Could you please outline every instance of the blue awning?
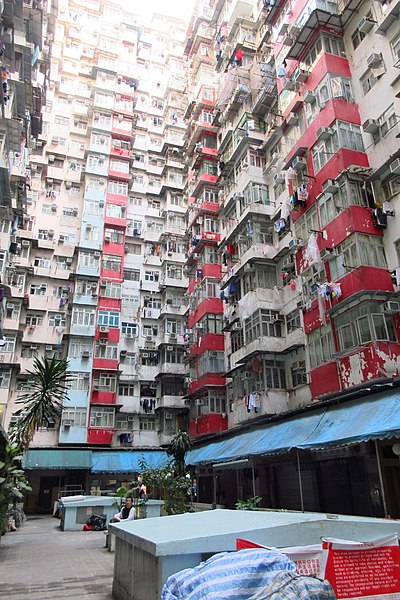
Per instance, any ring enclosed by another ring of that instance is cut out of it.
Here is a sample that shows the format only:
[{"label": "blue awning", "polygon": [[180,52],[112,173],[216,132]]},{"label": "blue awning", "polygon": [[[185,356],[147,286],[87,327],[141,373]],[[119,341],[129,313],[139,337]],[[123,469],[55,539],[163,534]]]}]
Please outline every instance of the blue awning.
[{"label": "blue awning", "polygon": [[92,464],[92,450],[77,450],[55,449],[34,449],[27,452],[24,456],[22,463],[24,468],[28,470],[39,469],[58,469],[62,470],[67,469],[90,469]]},{"label": "blue awning", "polygon": [[130,450],[114,451],[110,450],[108,451],[101,451],[97,452],[93,451],[92,458],[92,466],[91,471],[94,473],[111,473],[126,473],[141,472],[139,461],[143,458],[150,468],[161,467],[168,461],[169,457],[165,451],[157,450]]},{"label": "blue awning", "polygon": [[255,456],[279,453],[293,449],[316,450],[353,444],[362,442],[400,437],[400,390],[393,390],[350,401],[338,406],[332,406],[289,418],[280,422],[270,423],[230,438],[208,444],[189,452],[185,460],[188,465],[210,464],[235,460]]}]

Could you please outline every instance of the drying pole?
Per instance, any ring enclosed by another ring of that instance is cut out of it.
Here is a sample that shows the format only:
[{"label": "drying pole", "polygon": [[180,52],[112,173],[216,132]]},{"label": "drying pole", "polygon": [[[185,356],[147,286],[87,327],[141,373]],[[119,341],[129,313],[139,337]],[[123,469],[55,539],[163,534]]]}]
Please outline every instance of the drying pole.
[{"label": "drying pole", "polygon": [[299,487],[300,495],[301,507],[301,511],[304,512],[304,500],[303,495],[302,480],[301,475],[300,460],[300,456],[298,448],[297,451],[297,463],[298,469]]},{"label": "drying pole", "polygon": [[377,440],[375,440],[375,451],[376,453],[378,470],[381,489],[382,496],[382,500],[384,511],[385,518],[388,518],[388,512],[387,508],[385,492],[383,476],[381,460],[380,448],[378,446]]}]

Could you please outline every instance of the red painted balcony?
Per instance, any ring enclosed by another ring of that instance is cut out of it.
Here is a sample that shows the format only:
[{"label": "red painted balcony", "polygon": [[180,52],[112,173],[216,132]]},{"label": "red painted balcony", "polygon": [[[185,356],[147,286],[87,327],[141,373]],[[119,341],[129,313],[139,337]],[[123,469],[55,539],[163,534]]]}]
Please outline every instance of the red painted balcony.
[{"label": "red painted balcony", "polygon": [[115,193],[107,192],[106,197],[106,199],[107,203],[127,206],[128,200],[128,191],[127,189],[126,193]]},{"label": "red painted balcony", "polygon": [[88,433],[87,442],[90,444],[107,445],[111,445],[113,437],[113,430],[104,428],[95,428],[91,427],[88,429]]},{"label": "red painted balcony", "polygon": [[[99,291],[100,295],[98,301],[98,309],[103,310],[115,310],[119,312],[121,311],[121,306],[122,302],[121,299],[111,298],[105,297],[100,294],[105,293],[104,292],[102,287],[101,286]],[[122,284],[122,280],[121,278],[121,282]],[[117,331],[119,331],[118,328]]]},{"label": "red painted balcony", "polygon": [[202,187],[206,185],[214,185],[216,184],[218,179],[218,175],[214,175],[207,173],[202,173],[196,178],[195,182],[194,187],[192,194],[196,196],[200,193]]},{"label": "red painted balcony", "polygon": [[[95,339],[97,340],[101,338],[105,338],[110,342],[119,342],[120,336],[120,329],[116,327],[110,328],[102,328],[98,326],[96,329],[95,335]],[[104,332],[99,329],[108,329],[108,331]]]},{"label": "red painted balcony", "polygon": [[127,159],[131,159],[131,151],[130,149],[117,147],[112,145],[110,152],[111,156],[113,157],[117,157]]},{"label": "red painted balcony", "polygon": [[103,269],[101,272],[101,276],[107,279],[113,280],[116,281],[121,281],[123,277],[123,266],[121,263],[121,267],[119,271],[109,270]]},{"label": "red painted balcony", "polygon": [[212,298],[206,298],[200,302],[200,304],[189,314],[188,323],[188,328],[193,328],[195,323],[207,314],[223,314],[223,304],[220,298],[210,297]]},{"label": "red painted balcony", "polygon": [[224,335],[218,334],[213,334],[209,333],[201,336],[201,329],[199,338],[201,341],[200,345],[194,343],[190,348],[188,353],[192,356],[199,355],[208,350],[215,351],[224,351]]},{"label": "red painted balcony", "polygon": [[191,394],[203,387],[214,387],[225,386],[227,380],[221,375],[212,373],[204,375],[198,379],[192,381],[189,385],[188,390],[188,394]]},{"label": "red painted balcony", "polygon": [[129,170],[126,171],[122,170],[116,170],[109,167],[108,171],[108,175],[111,177],[115,177],[119,179],[124,179],[128,180],[130,176]]},{"label": "red painted balcony", "polygon": [[201,415],[196,419],[192,419],[189,424],[189,434],[192,439],[202,435],[217,433],[228,429],[228,420],[226,415],[218,414],[209,414],[207,415]]},{"label": "red painted balcony", "polygon": [[127,222],[126,218],[122,218],[112,217],[105,215],[104,218],[104,224],[107,225],[114,226],[120,228],[126,228],[127,224]]},{"label": "red painted balcony", "polygon": [[310,377],[310,386],[312,398],[317,398],[333,392],[340,391],[340,385],[336,362],[334,361],[322,365],[312,370]]},{"label": "red painted balcony", "polygon": [[110,242],[105,239],[104,240],[103,245],[102,250],[103,248],[103,253],[113,255],[120,256],[124,256],[125,254],[125,244],[123,243],[121,244]]},{"label": "red painted balcony", "polygon": [[118,370],[118,359],[114,360],[101,358],[94,358],[93,361],[93,369],[97,370],[114,371]]},{"label": "red painted balcony", "polygon": [[92,389],[92,392],[90,400],[90,405],[114,405],[116,402],[116,392],[98,391]]},{"label": "red painted balcony", "polygon": [[129,138],[132,136],[132,121],[131,121],[129,126],[124,124],[124,121],[120,121],[116,116],[114,116],[112,126],[112,133],[117,134],[117,135]]}]

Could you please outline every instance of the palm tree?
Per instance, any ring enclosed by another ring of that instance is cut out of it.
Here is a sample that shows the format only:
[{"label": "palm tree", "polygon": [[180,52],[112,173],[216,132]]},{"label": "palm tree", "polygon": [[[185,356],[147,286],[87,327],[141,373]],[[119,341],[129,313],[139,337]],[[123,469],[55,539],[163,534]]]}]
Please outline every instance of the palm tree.
[{"label": "palm tree", "polygon": [[10,438],[23,451],[27,451],[36,431],[41,427],[46,426],[53,420],[57,420],[61,413],[64,401],[68,399],[68,385],[72,379],[71,375],[67,373],[68,361],[54,357],[34,358],[34,370],[27,372],[30,382],[28,391],[22,393],[16,403],[24,406],[13,414],[21,417],[18,422],[10,431]]}]

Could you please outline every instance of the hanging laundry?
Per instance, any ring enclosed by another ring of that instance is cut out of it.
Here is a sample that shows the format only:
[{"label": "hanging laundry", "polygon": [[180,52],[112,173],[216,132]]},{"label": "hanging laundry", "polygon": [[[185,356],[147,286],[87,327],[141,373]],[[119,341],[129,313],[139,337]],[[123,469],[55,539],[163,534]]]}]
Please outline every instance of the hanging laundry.
[{"label": "hanging laundry", "polygon": [[280,218],[275,222],[274,227],[275,231],[278,233],[282,231],[286,228],[286,221],[284,218]]},{"label": "hanging laundry", "polygon": [[309,238],[308,243],[306,249],[304,253],[304,257],[310,265],[314,264],[321,263],[321,258],[320,253],[317,242],[316,236],[313,232]]},{"label": "hanging laundry", "polygon": [[252,237],[253,235],[253,229],[251,221],[248,221],[246,224],[246,234],[248,237]]},{"label": "hanging laundry", "polygon": [[393,206],[390,202],[385,201],[382,206],[382,211],[388,216],[394,217],[395,215],[395,210]]}]

